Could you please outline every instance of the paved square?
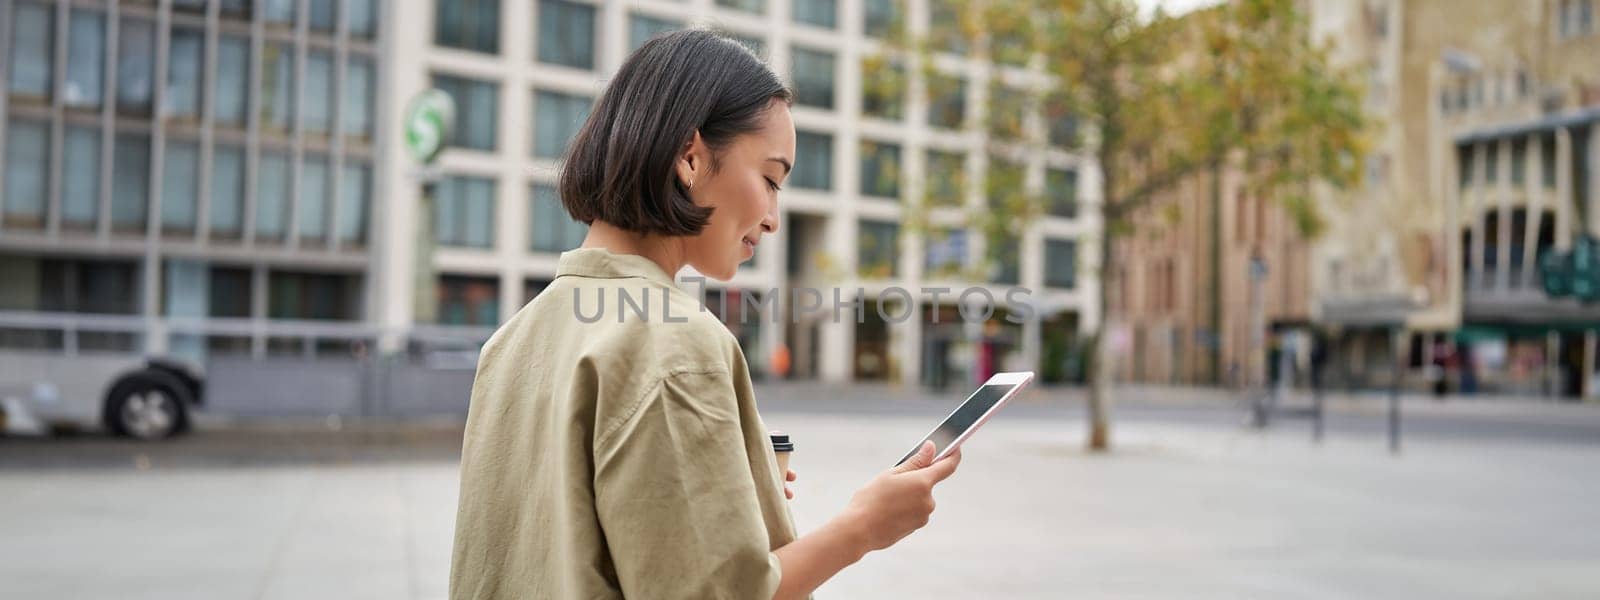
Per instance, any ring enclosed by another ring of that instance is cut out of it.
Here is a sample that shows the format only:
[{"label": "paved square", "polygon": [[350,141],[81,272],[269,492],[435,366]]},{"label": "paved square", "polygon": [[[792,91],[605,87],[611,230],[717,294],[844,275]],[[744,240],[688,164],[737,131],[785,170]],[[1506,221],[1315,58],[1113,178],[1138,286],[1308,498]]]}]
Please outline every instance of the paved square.
[{"label": "paved square", "polygon": [[[961,471],[938,489],[939,508],[928,528],[842,573],[819,592],[821,598],[1556,598],[1600,598],[1600,445],[1433,438],[1410,440],[1403,455],[1391,458],[1376,432],[1335,434],[1321,447],[1310,444],[1302,427],[1288,426],[1265,433],[1231,427],[1134,418],[1117,428],[1118,451],[1105,456],[1083,453],[1081,420],[1021,412],[998,419],[969,444]],[[10,467],[0,471],[0,585],[7,598],[295,599],[314,598],[444,598],[456,495],[453,428],[435,436],[407,437],[391,461],[373,448],[330,454],[307,442],[254,442],[298,460],[207,464],[156,453],[107,464],[84,467]],[[941,413],[932,403],[880,415],[821,414],[787,409],[767,412],[768,425],[791,432],[798,446],[793,463],[801,477],[793,510],[802,531],[821,523],[846,503],[855,488],[901,455]],[[4,441],[0,450],[50,451],[49,442]],[[185,443],[197,448],[218,431],[159,451],[182,458]]]}]

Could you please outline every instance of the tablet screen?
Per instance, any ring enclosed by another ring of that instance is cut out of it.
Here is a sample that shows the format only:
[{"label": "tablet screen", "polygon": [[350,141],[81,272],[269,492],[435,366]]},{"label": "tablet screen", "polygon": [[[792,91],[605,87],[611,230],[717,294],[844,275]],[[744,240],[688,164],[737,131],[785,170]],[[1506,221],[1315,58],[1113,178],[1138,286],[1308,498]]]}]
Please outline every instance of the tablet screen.
[{"label": "tablet screen", "polygon": [[913,455],[922,445],[922,441],[933,441],[936,447],[936,454],[950,445],[995,405],[1000,402],[1016,385],[983,385],[971,396],[935,430],[923,440],[918,442],[908,454],[895,464],[902,463]]}]

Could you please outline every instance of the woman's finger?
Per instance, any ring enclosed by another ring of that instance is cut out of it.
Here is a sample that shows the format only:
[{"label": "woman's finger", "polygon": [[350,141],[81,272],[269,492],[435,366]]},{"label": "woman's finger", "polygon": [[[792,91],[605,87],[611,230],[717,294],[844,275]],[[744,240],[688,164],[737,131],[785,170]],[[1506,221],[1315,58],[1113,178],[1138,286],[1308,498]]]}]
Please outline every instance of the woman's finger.
[{"label": "woman's finger", "polygon": [[794,491],[787,486],[784,486],[784,491],[787,499],[792,500],[794,497]]},{"label": "woman's finger", "polygon": [[791,469],[786,471],[785,481],[793,482],[797,480],[797,473]]}]

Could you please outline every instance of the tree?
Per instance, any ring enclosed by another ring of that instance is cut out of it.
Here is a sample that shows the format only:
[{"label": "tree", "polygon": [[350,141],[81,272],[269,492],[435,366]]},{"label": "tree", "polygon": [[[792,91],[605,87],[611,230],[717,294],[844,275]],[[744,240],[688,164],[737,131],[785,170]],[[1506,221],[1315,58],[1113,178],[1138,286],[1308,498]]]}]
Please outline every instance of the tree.
[{"label": "tree", "polygon": [[[1130,0],[930,0],[930,25],[919,36],[909,27],[891,27],[884,54],[867,61],[909,62],[924,81],[939,81],[954,51],[998,67],[988,84],[984,119],[966,119],[965,128],[982,128],[990,146],[1028,152],[1077,142],[1059,138],[1082,136],[1082,152],[1099,165],[1098,202],[1085,207],[1102,222],[1093,269],[1102,279],[1097,303],[1101,316],[1091,340],[1088,447],[1102,451],[1110,446],[1107,310],[1114,298],[1115,238],[1133,233],[1133,216],[1188,178],[1228,168],[1241,174],[1252,194],[1272,198],[1291,213],[1305,234],[1314,235],[1321,222],[1308,192],[1314,183],[1343,187],[1357,180],[1367,126],[1361,110],[1362,95],[1351,74],[1331,66],[1328,49],[1313,40],[1297,0],[1236,0],[1176,18],[1160,13],[1145,18]],[[1020,193],[1005,171],[985,179],[989,202],[972,213],[974,227],[983,233],[990,260],[999,260],[1015,230],[1040,213],[1040,195]],[[1037,106],[1051,123],[1030,128],[1014,119]],[[905,86],[898,78],[868,78],[868,94],[880,82]]]}]

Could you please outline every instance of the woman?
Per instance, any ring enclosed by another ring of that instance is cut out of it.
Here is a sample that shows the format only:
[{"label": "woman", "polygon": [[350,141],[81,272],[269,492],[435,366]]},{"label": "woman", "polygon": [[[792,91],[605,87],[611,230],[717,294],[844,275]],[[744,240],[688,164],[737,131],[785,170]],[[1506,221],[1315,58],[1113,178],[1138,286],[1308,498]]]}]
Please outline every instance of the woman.
[{"label": "woman", "polygon": [[703,31],[680,31],[648,41],[622,64],[568,151],[559,191],[569,214],[591,226],[582,247],[561,255],[556,280],[505,324],[483,348],[474,385],[462,456],[462,479],[451,579],[451,598],[801,598],[866,553],[887,547],[926,523],[933,508],[931,489],[959,465],[959,454],[930,465],[933,447],[867,483],[837,517],[796,539],[783,480],[756,408],[745,358],[732,335],[693,297],[673,286],[673,276],[684,266],[725,281],[778,226],[777,193],[794,164],[795,132],[788,109],[792,94],[762,62],[731,40]]}]

